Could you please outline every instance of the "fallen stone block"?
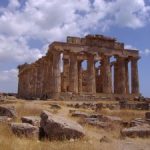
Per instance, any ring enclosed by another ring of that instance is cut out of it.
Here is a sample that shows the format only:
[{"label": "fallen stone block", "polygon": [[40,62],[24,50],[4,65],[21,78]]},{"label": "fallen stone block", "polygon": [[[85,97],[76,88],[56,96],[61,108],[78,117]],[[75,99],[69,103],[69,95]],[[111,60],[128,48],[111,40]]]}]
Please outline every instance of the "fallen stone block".
[{"label": "fallen stone block", "polygon": [[0,106],[0,116],[7,116],[11,118],[16,118],[16,112],[14,107],[12,106]]},{"label": "fallen stone block", "polygon": [[87,112],[76,111],[72,113],[72,116],[75,117],[80,117],[84,118],[89,117],[89,114],[85,113]]},{"label": "fallen stone block", "polygon": [[99,120],[102,120],[103,116],[102,114],[93,114],[89,115],[89,118],[95,118]]},{"label": "fallen stone block", "polygon": [[127,128],[125,128],[121,130],[121,134],[122,136],[135,137],[149,137],[150,135],[150,126],[148,125],[141,125],[143,126],[138,126]]},{"label": "fallen stone block", "polygon": [[13,119],[6,116],[0,116],[0,123],[8,123]]},{"label": "fallen stone block", "polygon": [[11,129],[14,134],[20,137],[34,138],[38,139],[39,137],[39,128],[30,124],[26,123],[11,123]]},{"label": "fallen stone block", "polygon": [[146,112],[145,114],[145,118],[148,119],[150,119],[150,112]]},{"label": "fallen stone block", "polygon": [[58,104],[50,104],[52,110],[53,109],[61,109],[61,106]]},{"label": "fallen stone block", "polygon": [[101,144],[103,142],[108,143],[112,142],[112,140],[106,136],[103,136],[100,140]]},{"label": "fallen stone block", "polygon": [[83,129],[82,126],[81,126],[77,123],[69,120],[62,117],[55,116],[52,114],[46,111],[43,111],[41,114],[41,129],[42,127],[44,131],[47,136],[50,140],[56,140],[73,139],[80,138],[84,136],[85,134]]},{"label": "fallen stone block", "polygon": [[113,116],[104,116],[103,119],[103,121],[108,121],[116,123],[122,123],[123,120],[119,117]]},{"label": "fallen stone block", "polygon": [[142,118],[137,118],[133,120],[130,122],[130,127],[139,126],[144,125],[149,123],[144,119]]},{"label": "fallen stone block", "polygon": [[40,120],[41,120],[39,116],[23,116],[21,119],[23,123],[28,123],[34,126],[38,126],[39,128],[40,124]]},{"label": "fallen stone block", "polygon": [[98,121],[97,119],[91,118],[86,118],[85,121],[87,123],[90,125],[100,128],[102,128],[107,129],[111,127],[111,124],[107,122]]}]

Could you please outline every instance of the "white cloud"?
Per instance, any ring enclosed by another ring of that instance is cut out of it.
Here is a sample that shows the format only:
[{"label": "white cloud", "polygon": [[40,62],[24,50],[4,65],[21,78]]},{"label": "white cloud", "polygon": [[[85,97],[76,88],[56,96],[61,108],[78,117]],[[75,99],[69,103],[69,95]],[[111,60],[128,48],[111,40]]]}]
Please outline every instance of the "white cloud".
[{"label": "white cloud", "polygon": [[27,62],[31,62],[34,61],[42,56],[42,52],[38,49],[34,49],[30,48],[29,47],[26,42],[26,41],[23,37],[19,37],[18,39],[16,38],[0,36],[0,63],[6,64],[9,63],[23,63],[27,61]]},{"label": "white cloud", "polygon": [[125,46],[124,44],[125,49],[129,49],[138,50],[137,48],[131,45],[126,44]]},{"label": "white cloud", "polygon": [[13,10],[20,7],[20,5],[19,0],[9,0],[8,8],[12,10]]},{"label": "white cloud", "polygon": [[10,92],[16,92],[17,90],[17,85],[18,81],[17,80],[17,76],[18,72],[17,69],[10,69],[12,70],[8,70],[0,71],[0,91],[3,92],[7,92],[5,91]]},{"label": "white cloud", "polygon": [[112,6],[111,5],[112,11],[110,12],[113,12],[114,11],[116,23],[119,25],[129,27],[135,29],[141,27],[143,27],[147,21],[147,20],[149,17],[149,15],[150,7],[145,5],[145,1],[143,0],[117,0],[115,4],[114,2]]},{"label": "white cloud", "polygon": [[141,55],[148,56],[150,56],[150,49],[145,49],[144,51],[140,51]]},{"label": "white cloud", "polygon": [[26,62],[31,62],[40,57],[46,52],[38,47],[33,49],[29,44],[32,39],[40,41],[45,45],[55,40],[64,40],[68,35],[79,36],[85,35],[90,30],[99,30],[99,32],[109,29],[112,26],[117,26],[133,28],[134,29],[142,27],[146,24],[149,19],[150,6],[146,5],[144,0],[112,0],[108,1],[104,0],[94,0],[92,3],[91,0],[40,0],[28,0],[24,1],[24,5],[23,7],[20,0],[9,0],[9,3],[7,7],[0,7],[0,65],[6,65],[5,69],[10,64],[18,64]]}]

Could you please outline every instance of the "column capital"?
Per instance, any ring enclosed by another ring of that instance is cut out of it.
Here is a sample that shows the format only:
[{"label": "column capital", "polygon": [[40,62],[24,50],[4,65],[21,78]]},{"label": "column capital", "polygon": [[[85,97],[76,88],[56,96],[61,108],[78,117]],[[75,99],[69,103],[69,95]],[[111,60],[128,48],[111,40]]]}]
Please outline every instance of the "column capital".
[{"label": "column capital", "polygon": [[88,53],[87,51],[86,56],[89,57],[94,57],[95,55],[96,54]]},{"label": "column capital", "polygon": [[108,58],[113,57],[111,55],[105,54],[101,54],[101,56],[102,60]]},{"label": "column capital", "polygon": [[56,49],[55,48],[52,52],[53,55],[59,55],[63,52],[61,51],[60,51]]},{"label": "column capital", "polygon": [[130,60],[133,61],[137,61],[142,57],[138,56],[140,57],[130,57]]}]

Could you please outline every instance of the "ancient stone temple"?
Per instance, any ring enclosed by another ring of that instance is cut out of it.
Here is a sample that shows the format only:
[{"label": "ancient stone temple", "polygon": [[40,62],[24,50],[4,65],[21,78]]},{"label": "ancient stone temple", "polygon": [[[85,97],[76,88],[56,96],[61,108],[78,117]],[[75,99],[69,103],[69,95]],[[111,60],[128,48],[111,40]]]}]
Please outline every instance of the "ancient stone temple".
[{"label": "ancient stone temple", "polygon": [[19,71],[19,75],[18,96],[22,98],[32,99],[35,98],[41,98],[73,99],[79,100],[82,99],[86,100],[94,99],[98,99],[106,97],[113,98],[111,97],[117,96],[132,97],[139,96],[139,88],[138,67],[139,53],[137,50],[125,49],[124,44],[119,42],[114,38],[108,37],[101,35],[88,35],[83,38],[77,37],[67,37],[67,42],[54,42],[51,44],[49,46],[47,54],[35,62],[31,64],[26,63],[22,65],[18,66]]}]

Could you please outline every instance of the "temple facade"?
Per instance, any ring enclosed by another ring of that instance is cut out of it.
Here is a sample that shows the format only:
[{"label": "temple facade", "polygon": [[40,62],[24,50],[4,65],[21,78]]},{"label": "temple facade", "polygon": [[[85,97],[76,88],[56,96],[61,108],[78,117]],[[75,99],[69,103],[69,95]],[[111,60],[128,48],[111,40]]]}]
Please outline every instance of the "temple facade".
[{"label": "temple facade", "polygon": [[105,95],[112,97],[115,96],[122,96],[129,97],[134,96],[139,96],[139,86],[138,67],[139,53],[137,50],[125,49],[124,44],[119,42],[114,38],[108,37],[101,35],[88,35],[82,38],[78,37],[67,37],[67,42],[54,42],[50,44],[46,55],[41,58],[35,62],[31,64],[26,63],[18,66],[19,72],[18,79],[19,77],[18,86],[18,96],[22,98],[30,99],[39,98],[53,98],[60,99],[65,97],[67,99],[75,97],[79,98],[85,96],[90,98],[91,96],[97,98],[97,99]]}]

